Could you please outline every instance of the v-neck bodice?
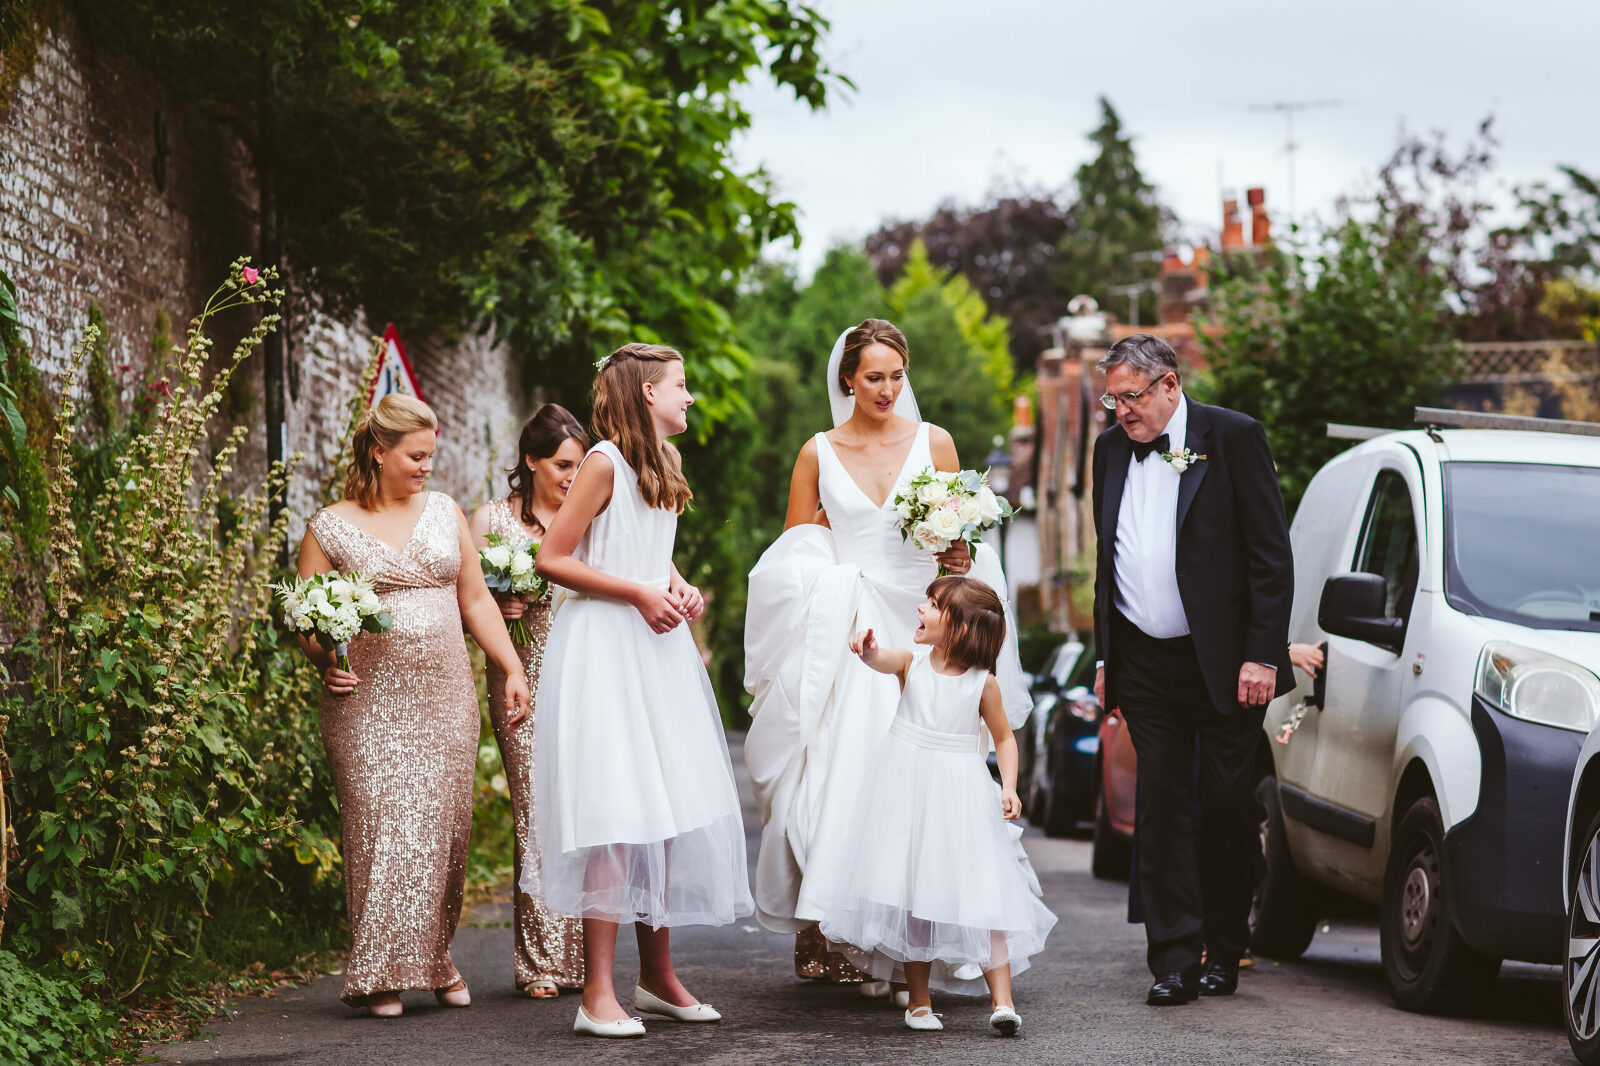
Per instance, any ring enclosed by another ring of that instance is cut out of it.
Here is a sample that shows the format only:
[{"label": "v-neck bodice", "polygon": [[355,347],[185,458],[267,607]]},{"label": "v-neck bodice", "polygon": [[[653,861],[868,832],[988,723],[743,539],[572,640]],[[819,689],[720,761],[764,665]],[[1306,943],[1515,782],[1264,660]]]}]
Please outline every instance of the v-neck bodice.
[{"label": "v-neck bodice", "polygon": [[373,574],[379,594],[397,589],[454,587],[460,567],[460,532],[450,497],[431,491],[403,549],[397,550],[393,545],[329,509],[321,509],[308,520],[308,527],[336,569],[343,573],[357,570]]},{"label": "v-neck bodice", "polygon": [[902,538],[893,504],[894,496],[912,476],[932,465],[928,423],[921,423],[886,501],[878,507],[857,484],[824,434],[818,433],[819,496],[833,533],[841,561],[853,562],[871,580],[920,588],[932,579],[937,569],[932,557]]}]

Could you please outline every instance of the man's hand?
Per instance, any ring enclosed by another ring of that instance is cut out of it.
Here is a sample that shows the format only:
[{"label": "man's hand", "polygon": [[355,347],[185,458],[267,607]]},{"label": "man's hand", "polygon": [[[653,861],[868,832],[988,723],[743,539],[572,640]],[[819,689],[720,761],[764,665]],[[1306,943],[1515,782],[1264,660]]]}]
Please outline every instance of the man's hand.
[{"label": "man's hand", "polygon": [[1108,709],[1105,704],[1105,672],[1103,667],[1097,667],[1093,684],[1093,688],[1095,696],[1103,711]]},{"label": "man's hand", "polygon": [[1276,670],[1254,662],[1243,664],[1240,670],[1237,694],[1238,704],[1251,709],[1266,706],[1274,696],[1276,685]]}]

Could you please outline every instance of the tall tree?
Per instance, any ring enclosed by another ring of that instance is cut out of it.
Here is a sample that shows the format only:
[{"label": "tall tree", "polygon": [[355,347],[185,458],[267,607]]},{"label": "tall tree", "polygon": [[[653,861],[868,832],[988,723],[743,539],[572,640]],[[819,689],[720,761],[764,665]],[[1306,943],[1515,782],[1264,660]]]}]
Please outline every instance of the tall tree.
[{"label": "tall tree", "polygon": [[1127,297],[1114,294],[1114,288],[1131,284],[1153,283],[1159,278],[1159,262],[1170,227],[1170,214],[1159,205],[1154,188],[1140,172],[1131,138],[1124,133],[1120,117],[1106,98],[1100,97],[1101,123],[1088,137],[1097,150],[1094,158],[1080,166],[1075,176],[1077,199],[1070,212],[1069,231],[1058,247],[1057,286],[1066,299],[1081,293],[1093,296],[1103,308],[1115,314],[1128,306]]},{"label": "tall tree", "polygon": [[925,221],[891,221],[867,238],[865,247],[883,285],[892,285],[905,269],[914,241],[923,241],[929,261],[940,269],[965,276],[989,309],[1011,321],[1011,354],[1017,370],[1028,373],[1050,341],[1050,327],[1065,314],[1066,299],[1057,284],[1058,247],[1068,232],[1068,213],[1057,197],[1049,193],[1017,190],[995,193],[981,206],[965,208],[946,203]]}]

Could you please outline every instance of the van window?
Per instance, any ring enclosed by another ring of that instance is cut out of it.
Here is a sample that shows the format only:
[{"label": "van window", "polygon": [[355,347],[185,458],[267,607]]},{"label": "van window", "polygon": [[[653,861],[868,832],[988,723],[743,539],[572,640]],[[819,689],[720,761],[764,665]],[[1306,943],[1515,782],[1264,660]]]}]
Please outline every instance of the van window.
[{"label": "van window", "polygon": [[1418,580],[1419,566],[1416,527],[1410,492],[1402,476],[1394,470],[1381,470],[1374,486],[1354,567],[1356,571],[1379,575],[1386,581],[1386,617],[1407,619]]}]

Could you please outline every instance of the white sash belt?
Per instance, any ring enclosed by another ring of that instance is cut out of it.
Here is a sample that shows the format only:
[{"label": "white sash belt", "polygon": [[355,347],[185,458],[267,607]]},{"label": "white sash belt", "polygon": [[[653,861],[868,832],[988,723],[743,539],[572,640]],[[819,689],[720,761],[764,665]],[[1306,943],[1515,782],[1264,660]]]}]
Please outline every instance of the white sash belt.
[{"label": "white sash belt", "polygon": [[[561,586],[554,586],[554,592],[552,596],[551,617],[564,605],[569,602],[592,600],[592,601],[618,603],[624,602],[595,597]],[[660,578],[640,582],[638,583],[665,590],[670,587],[670,578]]]},{"label": "white sash belt", "polygon": [[983,747],[981,734],[948,733],[929,730],[898,716],[891,722],[890,733],[911,744],[928,750],[967,753],[977,752]]}]

